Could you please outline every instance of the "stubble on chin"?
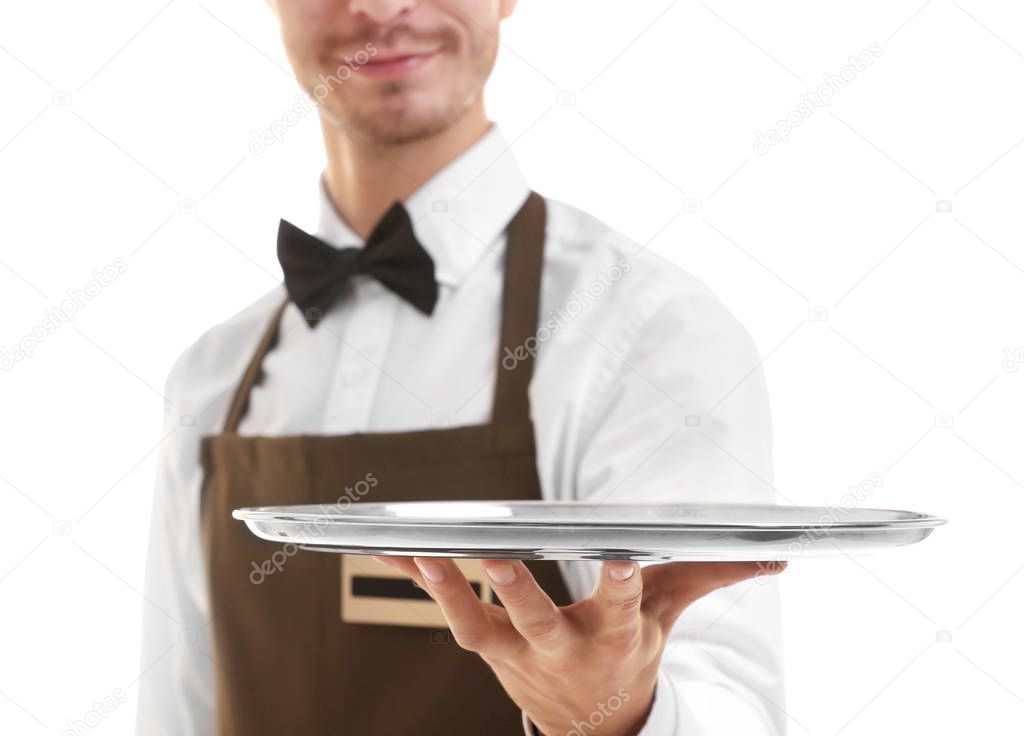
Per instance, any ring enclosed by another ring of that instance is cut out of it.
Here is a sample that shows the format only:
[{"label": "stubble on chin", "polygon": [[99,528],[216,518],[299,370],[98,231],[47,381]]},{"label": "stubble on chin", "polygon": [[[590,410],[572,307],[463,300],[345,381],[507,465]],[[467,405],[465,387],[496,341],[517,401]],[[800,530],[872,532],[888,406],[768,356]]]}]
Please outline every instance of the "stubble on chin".
[{"label": "stubble on chin", "polygon": [[[326,101],[324,107],[328,113],[328,119],[338,128],[352,134],[366,143],[383,147],[398,146],[434,137],[453,125],[464,114],[471,104],[469,100],[455,99],[428,109],[403,108],[400,104],[381,104],[377,102],[361,105],[356,100],[343,107]],[[400,95],[403,84],[396,82],[385,84],[379,92],[382,97]]]},{"label": "stubble on chin", "polygon": [[[335,128],[350,134],[369,145],[384,147],[403,145],[437,136],[460,120],[483,92],[483,87],[493,67],[497,52],[497,42],[489,48],[477,41],[472,49],[470,66],[461,78],[448,80],[448,89],[428,106],[418,105],[416,101],[407,99],[416,95],[408,89],[408,83],[400,80],[380,82],[373,91],[339,88],[334,90],[318,104],[324,116]],[[313,90],[321,80],[311,73],[302,86],[314,100]],[[454,48],[455,42],[449,39],[446,46]]]}]

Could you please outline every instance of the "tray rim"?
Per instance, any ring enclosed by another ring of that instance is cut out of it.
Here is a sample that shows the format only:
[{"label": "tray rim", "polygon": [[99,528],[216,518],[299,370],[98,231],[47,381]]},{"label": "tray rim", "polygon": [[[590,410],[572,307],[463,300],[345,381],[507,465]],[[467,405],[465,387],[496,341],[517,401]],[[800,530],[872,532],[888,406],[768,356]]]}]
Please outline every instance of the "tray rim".
[{"label": "tray rim", "polygon": [[[468,518],[464,520],[429,517],[404,517],[364,515],[346,515],[342,512],[297,510],[317,508],[317,504],[240,507],[232,511],[233,518],[247,522],[265,522],[332,525],[337,526],[463,528],[484,529],[494,528],[603,529],[686,531],[742,530],[747,531],[811,531],[825,529],[865,530],[890,529],[935,528],[947,524],[949,520],[935,515],[899,509],[859,508],[860,512],[877,512],[881,514],[904,514],[905,518],[871,521],[832,519],[825,523],[794,524],[787,522],[771,523],[709,523],[645,521],[624,523],[611,521],[563,520],[546,521],[534,519],[513,524],[507,519]],[[421,505],[471,503],[517,506],[571,507],[584,505],[617,508],[694,506],[698,504],[666,502],[635,503],[613,502],[599,504],[571,501],[467,501],[452,501],[365,502],[353,505],[380,507],[405,503]],[[783,506],[775,504],[722,504],[699,504],[704,507],[791,508],[826,513],[830,510],[825,506]]]}]

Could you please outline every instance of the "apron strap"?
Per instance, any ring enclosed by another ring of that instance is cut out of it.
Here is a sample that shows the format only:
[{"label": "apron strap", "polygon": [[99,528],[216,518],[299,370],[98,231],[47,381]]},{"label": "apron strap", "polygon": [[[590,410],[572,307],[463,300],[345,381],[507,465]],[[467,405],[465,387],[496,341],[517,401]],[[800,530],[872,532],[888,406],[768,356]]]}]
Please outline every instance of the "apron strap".
[{"label": "apron strap", "polygon": [[263,359],[277,343],[279,332],[279,327],[284,310],[290,300],[287,296],[276,309],[271,320],[262,336],[241,380],[236,389],[231,402],[223,430],[223,434],[236,434],[239,424],[247,409],[252,388],[261,381]]},{"label": "apron strap", "polygon": [[[502,323],[496,367],[497,375],[493,401],[492,422],[501,423],[530,420],[528,388],[532,375],[536,349],[535,334],[537,330],[546,223],[546,206],[543,197],[531,191],[524,204],[508,225],[502,301]],[[224,425],[223,434],[236,434],[241,420],[247,410],[252,388],[262,380],[262,361],[277,343],[283,312],[291,300],[286,296],[274,313],[234,393]]]},{"label": "apron strap", "polygon": [[508,226],[503,288],[501,336],[496,364],[496,382],[493,402],[492,423],[530,421],[530,409],[528,389],[532,377],[537,344],[536,340],[546,226],[546,205],[543,197],[531,191],[525,203]]}]

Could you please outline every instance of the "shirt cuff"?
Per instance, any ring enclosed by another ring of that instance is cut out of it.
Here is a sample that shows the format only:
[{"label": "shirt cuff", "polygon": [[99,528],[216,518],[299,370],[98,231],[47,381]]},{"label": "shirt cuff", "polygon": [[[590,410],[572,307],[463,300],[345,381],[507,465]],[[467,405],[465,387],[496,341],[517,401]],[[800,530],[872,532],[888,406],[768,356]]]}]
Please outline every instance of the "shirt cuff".
[{"label": "shirt cuff", "polygon": [[699,736],[701,729],[694,719],[693,714],[686,710],[684,714],[685,718],[680,722],[680,709],[672,681],[662,669],[658,675],[653,702],[647,720],[638,736]]},{"label": "shirt cuff", "polygon": [[[682,714],[683,718],[680,722],[680,711],[671,679],[663,671],[659,671],[652,706],[645,724],[637,736],[699,736],[702,731],[693,713],[686,709]],[[539,733],[524,711],[522,719],[525,736],[539,736]]]},{"label": "shirt cuff", "polygon": [[660,670],[658,677],[654,701],[647,721],[637,736],[718,736],[718,734],[775,735],[786,732],[775,727],[766,716],[738,698],[736,694],[718,684],[687,683],[683,685],[683,696],[665,671]]}]

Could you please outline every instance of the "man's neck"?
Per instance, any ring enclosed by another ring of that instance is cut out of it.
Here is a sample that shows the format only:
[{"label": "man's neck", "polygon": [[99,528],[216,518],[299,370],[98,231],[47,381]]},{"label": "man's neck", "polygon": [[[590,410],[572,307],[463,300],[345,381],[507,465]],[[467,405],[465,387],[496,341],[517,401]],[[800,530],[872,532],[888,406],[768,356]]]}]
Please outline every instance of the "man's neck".
[{"label": "man's neck", "polygon": [[341,130],[328,119],[321,118],[327,158],[324,180],[328,194],[338,212],[353,231],[365,239],[382,216],[395,201],[405,201],[435,174],[457,158],[481,138],[491,126],[481,105],[468,111],[455,123],[435,136],[395,146],[374,146],[353,133]]}]

